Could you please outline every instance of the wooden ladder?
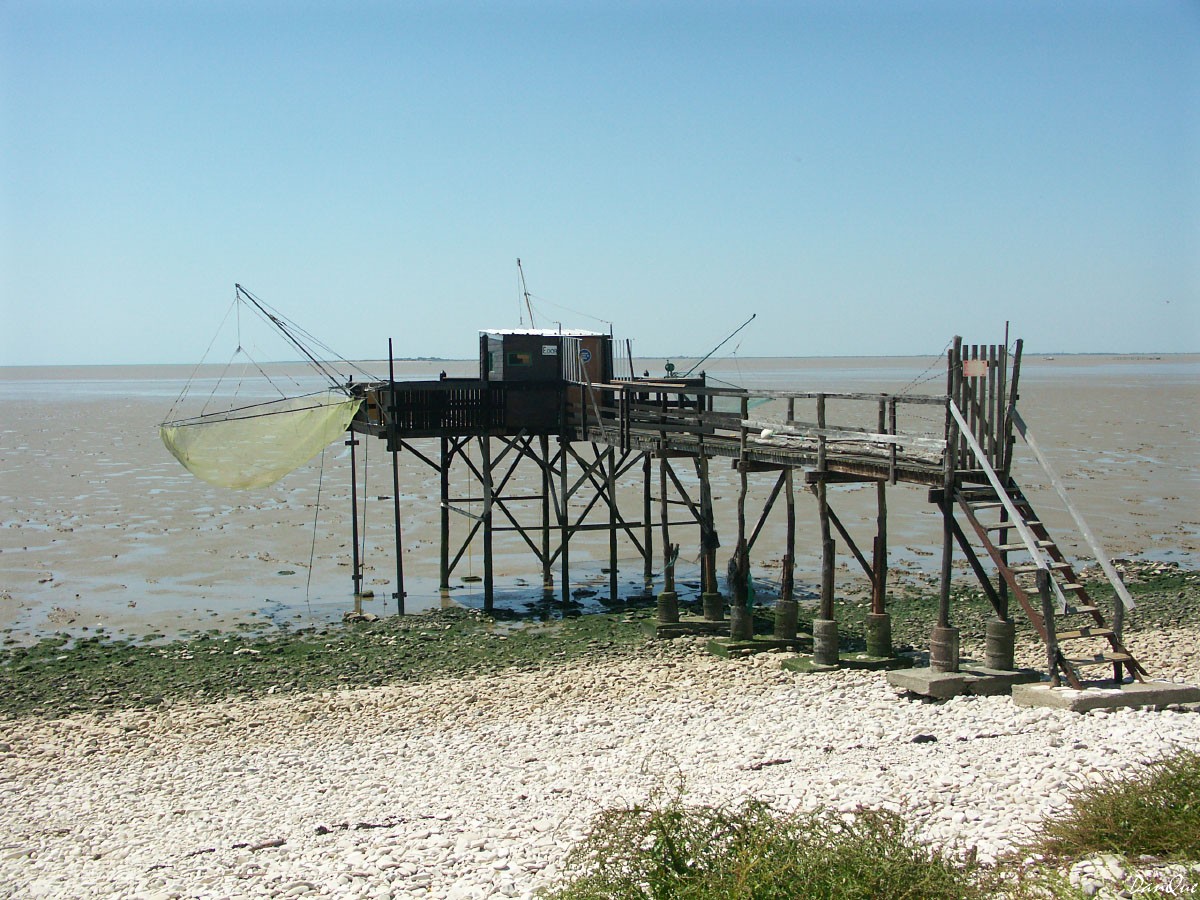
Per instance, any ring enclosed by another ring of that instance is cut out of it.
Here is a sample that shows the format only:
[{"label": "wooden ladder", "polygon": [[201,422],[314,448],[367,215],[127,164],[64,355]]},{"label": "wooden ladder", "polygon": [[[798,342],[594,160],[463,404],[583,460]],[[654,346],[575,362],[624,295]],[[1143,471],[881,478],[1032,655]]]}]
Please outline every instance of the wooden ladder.
[{"label": "wooden ladder", "polygon": [[[1124,645],[1120,633],[1123,607],[1119,599],[1110,625],[1016,483],[1010,478],[1005,490],[1007,505],[990,486],[965,486],[956,491],[956,502],[1046,646],[1049,672],[1052,684],[1059,684],[1059,671],[1073,688],[1082,689],[1085,681],[1080,669],[1111,664],[1115,683],[1122,683],[1125,672],[1138,681],[1144,680],[1145,670]],[[1013,540],[1022,525],[1033,538],[1042,558],[1036,560],[1024,540]],[[1021,525],[1016,524],[1010,510],[1015,510]]]}]

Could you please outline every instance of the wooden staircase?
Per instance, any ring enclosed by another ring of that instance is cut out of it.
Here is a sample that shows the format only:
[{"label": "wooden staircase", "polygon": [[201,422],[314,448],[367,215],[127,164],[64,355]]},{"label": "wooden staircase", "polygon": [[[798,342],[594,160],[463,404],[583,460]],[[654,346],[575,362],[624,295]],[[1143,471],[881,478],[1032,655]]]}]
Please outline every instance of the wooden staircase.
[{"label": "wooden staircase", "polygon": [[[1113,587],[1116,595],[1113,623],[1108,623],[1008,470],[1011,459],[1011,440],[1003,453],[987,453],[978,438],[979,418],[973,423],[953,399],[947,404],[951,421],[958,426],[964,459],[969,460],[973,481],[955,480],[951,499],[958,505],[996,566],[1003,582],[1017,599],[1047,647],[1047,669],[1052,685],[1060,684],[1060,673],[1072,688],[1083,689],[1085,680],[1080,670],[1097,666],[1111,666],[1115,684],[1123,683],[1125,671],[1135,680],[1142,681],[1146,672],[1121,641],[1124,609],[1133,608],[1134,602],[1024,422],[1011,401],[1006,420],[1015,425],[1067,509]],[[1064,643],[1071,649],[1070,656],[1063,650]],[[1000,462],[1002,475],[992,462]]]},{"label": "wooden staircase", "polygon": [[1112,623],[1108,622],[1014,480],[1009,477],[1002,495],[992,486],[963,486],[956,491],[956,503],[995,565],[1007,587],[1016,598],[1047,647],[1047,664],[1052,683],[1058,685],[1060,672],[1070,686],[1081,690],[1087,680],[1082,671],[1092,667],[1111,666],[1113,679],[1119,685],[1127,674],[1136,680],[1143,681],[1146,671],[1122,643],[1121,632],[1124,604],[1118,598]]}]

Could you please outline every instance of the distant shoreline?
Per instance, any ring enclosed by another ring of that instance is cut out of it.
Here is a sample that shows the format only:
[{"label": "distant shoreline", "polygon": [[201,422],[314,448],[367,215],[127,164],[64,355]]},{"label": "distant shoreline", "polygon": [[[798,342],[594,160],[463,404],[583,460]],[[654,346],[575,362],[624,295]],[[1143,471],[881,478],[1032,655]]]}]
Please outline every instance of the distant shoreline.
[{"label": "distant shoreline", "polygon": [[[18,380],[23,373],[43,373],[47,370],[113,370],[177,368],[191,372],[219,371],[225,367],[219,363],[151,362],[60,363],[0,365],[0,379]],[[1097,351],[1077,352],[1035,349],[1026,346],[1022,352],[1027,360],[1045,361],[1049,358],[1090,359],[1104,358],[1117,361],[1144,362],[1200,357],[1200,350],[1179,352],[1135,351]],[[795,360],[801,362],[876,360],[925,360],[941,354],[919,354],[860,355],[817,355],[803,356],[769,355],[723,357],[712,361],[711,368],[718,368],[720,364],[732,361],[749,362],[760,360]],[[457,363],[474,365],[478,362],[474,357],[398,356],[391,361],[398,363]],[[635,365],[666,360],[692,360],[700,357],[680,354],[654,354],[634,356]],[[262,365],[272,367],[309,367],[305,359],[265,361]],[[349,360],[353,365],[385,365],[390,361],[386,358]]]}]

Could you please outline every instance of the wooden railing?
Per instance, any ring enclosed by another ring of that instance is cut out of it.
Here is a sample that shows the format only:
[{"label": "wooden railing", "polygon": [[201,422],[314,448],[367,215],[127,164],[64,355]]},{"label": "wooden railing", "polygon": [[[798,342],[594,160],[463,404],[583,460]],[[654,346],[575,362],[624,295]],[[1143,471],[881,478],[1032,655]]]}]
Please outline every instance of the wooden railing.
[{"label": "wooden railing", "polygon": [[[697,383],[634,381],[589,386],[597,402],[569,406],[568,419],[577,429],[599,428],[609,441],[627,450],[635,440],[680,438],[730,440],[746,447],[774,446],[813,453],[846,453],[885,460],[892,472],[901,461],[936,467],[941,464],[946,446],[944,412],[947,399],[942,396],[752,390],[709,387]],[[927,415],[902,420],[901,409],[926,409]],[[835,423],[826,412],[836,402],[840,417]],[[907,431],[902,426],[915,423],[919,426]],[[812,407],[811,419],[803,410]]]}]

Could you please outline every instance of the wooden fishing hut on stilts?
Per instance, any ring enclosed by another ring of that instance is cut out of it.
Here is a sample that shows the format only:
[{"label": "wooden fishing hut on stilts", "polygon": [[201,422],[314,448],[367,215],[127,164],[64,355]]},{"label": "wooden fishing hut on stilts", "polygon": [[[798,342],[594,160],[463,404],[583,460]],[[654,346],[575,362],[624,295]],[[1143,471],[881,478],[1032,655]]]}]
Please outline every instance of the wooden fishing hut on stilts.
[{"label": "wooden fishing hut on stilts", "polygon": [[[872,585],[866,633],[869,656],[893,657],[888,608],[887,490],[899,484],[924,487],[943,521],[938,614],[930,638],[930,669],[950,673],[959,670],[959,633],[951,618],[951,574],[956,545],[977,577],[995,615],[987,627],[985,667],[1000,672],[1013,670],[1014,615],[1025,614],[1044,643],[1050,680],[1082,687],[1087,667],[1107,669],[1115,681],[1142,680],[1145,672],[1121,641],[1124,610],[1134,603],[1044,459],[1017,409],[1021,345],[965,345],[956,337],[948,353],[945,395],[770,391],[711,386],[705,377],[635,377],[630,360],[615,361],[611,336],[589,331],[522,329],[481,332],[478,378],[356,383],[350,389],[365,401],[350,426],[351,450],[358,434],[382,438],[393,458],[397,610],[405,610],[398,454],[408,452],[439,475],[440,583],[443,593],[473,540],[482,540],[484,609],[494,606],[494,536],[515,533],[540,565],[544,591],[554,593],[554,565],[560,568],[560,601],[569,602],[571,539],[584,532],[605,531],[609,545],[609,600],[618,601],[618,543],[631,544],[642,561],[644,593],[655,591],[655,532],[660,533],[658,619],[664,627],[680,620],[674,568],[684,527],[699,530],[703,621],[741,640],[753,640],[753,587],[749,557],[775,504],[783,497],[787,528],[773,638],[784,643],[796,641],[799,609],[794,593],[796,480],[801,476],[817,500],[821,562],[819,601],[812,624],[812,663],[835,667],[840,661],[834,574],[839,537]],[[1116,599],[1110,620],[1092,600],[1012,475],[1013,447],[1019,433],[1039,459],[1114,587]],[[720,459],[730,460],[738,479],[736,534],[727,571],[728,598],[720,593],[710,467]],[[863,549],[830,504],[830,486],[852,483],[875,485],[876,511],[872,541]],[[464,467],[482,503],[478,514],[451,491],[451,468]],[[749,479],[758,473],[772,476],[772,485],[751,528]],[[538,488],[517,493],[514,473],[519,463],[536,466]],[[620,484],[640,477],[640,508],[622,510]],[[470,523],[461,542],[451,541],[453,515]],[[356,534],[353,565],[355,592],[362,590]],[[924,425],[932,416],[941,422],[935,432]]]}]

